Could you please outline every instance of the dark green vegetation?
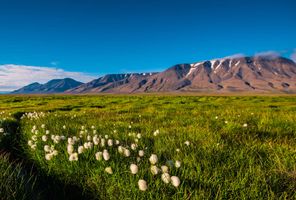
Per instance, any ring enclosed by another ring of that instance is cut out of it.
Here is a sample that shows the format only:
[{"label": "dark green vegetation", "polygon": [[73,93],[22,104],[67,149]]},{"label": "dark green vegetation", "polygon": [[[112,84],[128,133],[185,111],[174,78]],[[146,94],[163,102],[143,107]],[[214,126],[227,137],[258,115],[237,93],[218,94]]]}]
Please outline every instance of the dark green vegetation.
[{"label": "dark green vegetation", "polygon": [[[82,199],[243,199],[296,199],[296,96],[267,96],[263,97],[243,96],[138,96],[0,96],[0,125],[8,135],[0,133],[1,148],[0,167],[2,176],[0,182],[11,180],[13,184],[0,184],[1,196],[12,191],[16,194],[24,194],[24,198],[44,199],[49,194],[56,190],[55,199],[75,198]],[[95,146],[78,155],[78,161],[70,162],[67,150],[67,139],[56,143],[51,140],[51,134],[68,137],[79,136],[81,130],[88,130],[74,146],[75,150],[86,141],[87,135],[93,136],[93,128],[102,138],[106,135],[126,146],[134,142],[134,134],[141,133],[137,151],[131,151],[131,156],[127,158],[120,156],[115,147],[103,147]],[[180,168],[170,167],[169,174],[180,177],[181,185],[177,188],[162,182],[159,175],[153,176],[150,172],[150,164],[148,160],[151,153],[157,154],[159,159],[158,168],[169,160],[178,160],[182,163]],[[109,161],[96,161],[95,153],[107,148],[111,156]],[[53,145],[58,154],[49,160],[45,159],[44,145]],[[138,189],[138,179],[146,179],[149,188],[144,192]],[[139,167],[139,173],[132,175],[129,170],[130,163],[136,163]],[[35,118],[22,117],[23,113],[37,111],[41,117]],[[145,155],[139,162],[135,161],[139,149],[145,149]],[[36,150],[32,149],[27,143],[36,134]],[[50,131],[47,142],[40,138],[45,134],[46,130]],[[111,165],[114,174],[108,174],[103,170]],[[154,130],[159,130],[159,136],[153,136]],[[5,166],[18,166],[13,170]],[[184,141],[190,141],[190,146],[185,145]],[[36,126],[37,134],[31,129]],[[24,187],[29,188],[23,193]],[[45,113],[44,117],[40,112]]]}]

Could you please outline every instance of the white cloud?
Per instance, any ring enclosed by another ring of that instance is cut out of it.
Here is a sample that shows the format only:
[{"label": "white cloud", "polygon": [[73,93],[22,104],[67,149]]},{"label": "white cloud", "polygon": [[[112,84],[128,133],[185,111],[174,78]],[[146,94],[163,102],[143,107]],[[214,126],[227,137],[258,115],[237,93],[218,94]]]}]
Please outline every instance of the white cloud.
[{"label": "white cloud", "polygon": [[265,52],[260,52],[255,54],[255,56],[260,56],[264,57],[269,58],[271,59],[280,57],[282,52],[274,51],[267,51]]},{"label": "white cloud", "polygon": [[290,57],[295,63],[296,61],[296,49],[294,49],[294,50]]},{"label": "white cloud", "polygon": [[19,88],[34,82],[45,83],[52,79],[72,78],[78,81],[85,82],[90,81],[98,77],[90,74],[85,73],[77,72],[64,71],[63,69],[47,67],[31,66],[19,65],[9,64],[4,65],[0,65],[0,91],[11,91]]}]

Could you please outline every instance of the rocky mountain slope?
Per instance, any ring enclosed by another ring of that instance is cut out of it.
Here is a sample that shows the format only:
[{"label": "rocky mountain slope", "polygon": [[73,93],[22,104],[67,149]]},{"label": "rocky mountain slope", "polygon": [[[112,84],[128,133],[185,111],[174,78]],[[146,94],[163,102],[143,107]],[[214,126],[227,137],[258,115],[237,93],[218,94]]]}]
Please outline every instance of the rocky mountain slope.
[{"label": "rocky mountain slope", "polygon": [[189,64],[178,64],[162,72],[156,73],[142,73],[120,74],[110,74],[99,78],[66,91],[66,93],[97,93],[101,92],[110,93],[121,93],[164,92],[285,92],[296,93],[296,64],[291,60],[281,57],[255,56],[251,57],[245,57],[227,58],[205,61]]}]

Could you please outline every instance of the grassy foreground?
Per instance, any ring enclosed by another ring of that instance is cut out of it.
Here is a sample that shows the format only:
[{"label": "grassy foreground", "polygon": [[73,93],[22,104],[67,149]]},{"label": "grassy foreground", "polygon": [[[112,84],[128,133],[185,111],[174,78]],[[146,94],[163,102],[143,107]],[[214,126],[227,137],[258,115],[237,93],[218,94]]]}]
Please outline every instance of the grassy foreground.
[{"label": "grassy foreground", "polygon": [[[78,198],[105,199],[296,199],[296,97],[292,96],[279,97],[275,96],[258,97],[218,96],[139,96],[0,96],[0,128],[4,128],[0,134],[1,150],[11,151],[6,142],[12,140],[16,146],[15,153],[20,158],[34,165],[36,169],[30,176],[37,177],[44,176],[49,177],[66,187],[72,186],[85,195]],[[1,162],[9,161],[4,156],[0,156]],[[65,198],[65,192],[61,191],[60,199]],[[3,185],[0,185],[2,193],[6,191]],[[18,123],[6,123],[14,120]],[[50,191],[51,185],[45,186]],[[37,188],[42,188],[42,182]]]}]

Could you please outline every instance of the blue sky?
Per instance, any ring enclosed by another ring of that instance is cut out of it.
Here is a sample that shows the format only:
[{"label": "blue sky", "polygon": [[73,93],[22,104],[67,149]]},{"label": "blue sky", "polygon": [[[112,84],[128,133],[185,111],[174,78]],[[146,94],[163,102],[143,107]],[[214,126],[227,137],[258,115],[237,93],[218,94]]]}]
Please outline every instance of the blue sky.
[{"label": "blue sky", "polygon": [[214,58],[218,58],[240,53],[250,55],[260,52],[271,51],[276,51],[288,57],[293,53],[296,47],[296,1],[292,0],[195,0],[41,0],[0,0],[0,65],[36,66],[57,68],[66,72],[81,72],[94,77],[109,73],[159,71],[178,63],[187,63]]}]

